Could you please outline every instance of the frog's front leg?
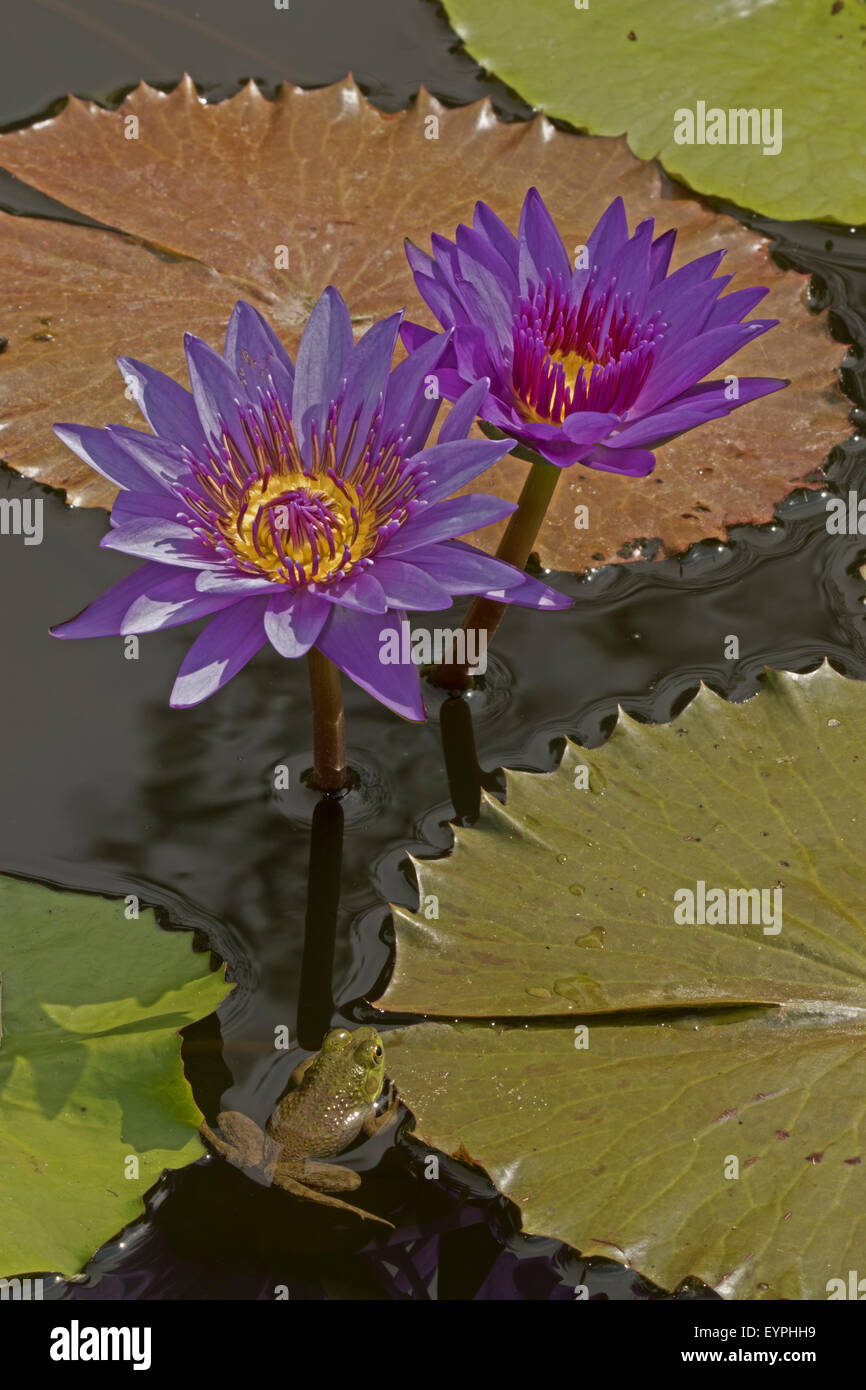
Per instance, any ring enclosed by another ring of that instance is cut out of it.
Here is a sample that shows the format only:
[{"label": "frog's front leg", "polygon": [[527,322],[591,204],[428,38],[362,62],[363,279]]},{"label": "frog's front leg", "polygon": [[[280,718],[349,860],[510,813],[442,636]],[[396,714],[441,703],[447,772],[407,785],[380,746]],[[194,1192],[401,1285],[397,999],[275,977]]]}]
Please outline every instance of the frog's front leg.
[{"label": "frog's front leg", "polygon": [[300,1085],[305,1074],[310,1068],[319,1058],[319,1054],[315,1053],[305,1059],[295,1067],[290,1076],[287,1090],[297,1089]]},{"label": "frog's front leg", "polygon": [[386,1079],[386,1085],[377,1103],[380,1107],[378,1112],[374,1109],[372,1114],[365,1120],[361,1130],[362,1137],[367,1138],[386,1129],[396,1121],[398,1115],[400,1103],[399,1094],[395,1085],[390,1079]]}]

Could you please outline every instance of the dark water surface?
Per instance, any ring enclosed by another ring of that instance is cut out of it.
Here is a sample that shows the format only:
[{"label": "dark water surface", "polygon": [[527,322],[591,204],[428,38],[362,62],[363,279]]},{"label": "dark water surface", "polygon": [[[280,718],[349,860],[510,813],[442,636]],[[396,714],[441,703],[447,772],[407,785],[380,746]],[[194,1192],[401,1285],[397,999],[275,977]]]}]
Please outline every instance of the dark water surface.
[{"label": "dark water surface", "polygon": [[[62,644],[48,637],[48,626],[70,616],[135,565],[97,545],[108,524],[104,512],[67,509],[60,496],[3,471],[0,496],[45,497],[45,538],[38,548],[8,536],[0,548],[3,694],[0,870],[71,888],[116,896],[135,893],[224,959],[238,987],[219,1015],[189,1031],[184,1055],[197,1100],[212,1118],[221,1100],[264,1121],[302,1052],[275,1053],[274,1026],[290,1027],[302,1045],[313,1049],[328,1023],[362,1019],[389,970],[389,901],[415,902],[407,851],[426,857],[449,848],[449,821],[475,815],[479,762],[486,786],[497,788],[499,766],[546,770],[555,764],[563,735],[598,744],[610,730],[618,703],[645,720],[667,720],[704,681],[735,701],[756,693],[765,665],[804,672],[826,658],[847,675],[866,680],[861,539],[827,536],[825,497],[859,486],[866,468],[866,445],[854,438],[832,454],[826,491],[792,494],[768,527],[735,529],[728,544],[701,544],[679,559],[609,568],[585,578],[551,577],[577,599],[570,612],[548,615],[513,610],[497,635],[486,689],[465,704],[451,702],[421,727],[405,724],[345,681],[350,757],[362,774],[363,792],[347,799],[340,885],[329,872],[335,827],[318,826],[309,896],[310,797],[273,791],[278,763],[298,772],[310,763],[306,668],[267,652],[200,709],[172,712],[166,703],[176,670],[197,626],[142,638],[139,661],[126,661],[121,638]],[[306,1213],[212,1159],[171,1175],[153,1191],[148,1217],[95,1256],[85,1284],[56,1286],[62,1298],[271,1298],[277,1283],[301,1297],[573,1298],[573,1284],[586,1282],[595,1297],[652,1297],[652,1289],[627,1271],[598,1260],[590,1268],[555,1241],[522,1238],[514,1210],[480,1179],[444,1163],[440,1184],[424,1182],[411,1142],[391,1139],[357,1153],[378,1209],[398,1226],[386,1247],[359,1248],[364,1238],[320,1211]],[[222,1],[200,6],[116,0],[30,0],[8,17],[0,122],[25,123],[67,91],[104,100],[141,77],[170,86],[187,69],[211,96],[225,96],[248,76],[317,86],[353,72],[361,87],[383,108],[404,106],[422,82],[441,99],[467,103],[489,90],[503,116],[525,116],[521,101],[480,74],[430,0],[292,0],[289,12]],[[846,364],[842,379],[860,425],[866,416],[866,237],[844,229],[772,222],[724,208],[772,238],[780,262],[813,274],[814,304],[827,308]],[[0,202],[14,213],[48,210],[49,204],[8,177],[0,185]],[[723,637],[739,635],[741,659],[723,660]],[[307,916],[320,947],[302,959]]]}]

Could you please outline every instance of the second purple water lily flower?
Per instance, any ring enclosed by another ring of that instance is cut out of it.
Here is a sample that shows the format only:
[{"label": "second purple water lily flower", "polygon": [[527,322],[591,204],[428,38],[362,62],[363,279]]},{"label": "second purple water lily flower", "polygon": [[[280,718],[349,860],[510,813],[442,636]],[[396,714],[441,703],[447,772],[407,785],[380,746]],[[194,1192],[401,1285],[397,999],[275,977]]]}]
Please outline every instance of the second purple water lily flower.
[{"label": "second purple water lily flower", "polygon": [[[613,200],[572,265],[556,226],[537,189],[527,192],[516,237],[483,201],[476,205],[473,228],[458,226],[455,243],[434,234],[432,257],[407,244],[407,254],[419,291],[441,324],[455,331],[440,373],[445,393],[456,400],[470,383],[487,376],[491,385],[477,413],[552,464],[566,467],[577,462],[595,469],[641,477],[655,467],[654,446],[788,384],[775,378],[739,378],[734,393],[723,380],[702,380],[735,352],[775,325],[776,320],[741,321],[768,292],[763,288],[744,288],[720,297],[732,276],[713,277],[725,252],[709,253],[667,274],[677,232],[669,230],[654,239],[654,219],[644,219],[631,237],[622,198]],[[418,347],[429,338],[429,330],[407,323],[402,332],[407,346]]]},{"label": "second purple water lily flower", "polygon": [[316,650],[384,704],[410,720],[425,718],[416,666],[381,663],[380,636],[385,613],[449,608],[454,595],[491,593],[502,602],[549,608],[567,607],[570,599],[455,538],[513,512],[513,504],[488,495],[449,497],[513,448],[513,439],[492,442],[465,438],[490,383],[474,383],[447,419],[434,446],[426,443],[440,403],[426,387],[448,345],[450,333],[433,336],[392,371],[392,358],[402,313],[375,323],[355,345],[347,307],[336,290],[328,287],[315,307],[300,343],[296,365],[261,315],[247,303],[235,306],[222,355],[191,334],[185,339],[191,392],[152,367],[122,358],[120,368],[153,433],[116,426],[57,425],[56,432],[79,456],[121,488],[103,545],[147,562],[54,633],[73,638],[149,632],[212,616],[182,662],[170,703],[184,708],[206,699],[233,677],[267,641],[288,659]]}]

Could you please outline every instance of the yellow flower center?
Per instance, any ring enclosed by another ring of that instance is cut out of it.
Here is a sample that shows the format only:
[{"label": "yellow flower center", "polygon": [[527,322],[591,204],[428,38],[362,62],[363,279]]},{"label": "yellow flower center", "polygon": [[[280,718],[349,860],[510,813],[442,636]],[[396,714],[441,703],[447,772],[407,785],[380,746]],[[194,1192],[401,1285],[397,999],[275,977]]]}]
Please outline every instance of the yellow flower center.
[{"label": "yellow flower center", "polygon": [[523,410],[529,420],[535,423],[560,423],[564,412],[564,408],[573,398],[576,383],[580,373],[584,371],[584,378],[587,386],[591,378],[593,368],[604,366],[591,358],[583,356],[574,351],[564,352],[557,350],[549,353],[547,359],[551,367],[562,366],[564,385],[568,393],[561,403],[558,399],[548,413],[542,415],[530,404],[522,403]]},{"label": "yellow flower center", "polygon": [[372,547],[377,533],[374,514],[365,513],[359,493],[351,483],[321,474],[311,475],[298,471],[264,480],[255,479],[248,492],[243,493],[236,520],[226,519],[219,528],[240,563],[286,583],[301,570],[307,579],[322,582],[341,569],[343,578]]},{"label": "yellow flower center", "polygon": [[567,352],[556,351],[550,354],[551,362],[562,364],[565,375],[565,382],[572,392],[579,374],[584,369],[588,378],[594,366],[599,365],[591,358],[585,357],[573,351]]},{"label": "yellow flower center", "polygon": [[332,403],[320,442],[315,432],[307,460],[303,460],[291,419],[281,402],[271,399],[259,410],[244,413],[237,439],[224,430],[220,447],[190,462],[195,484],[183,489],[195,533],[223,559],[232,562],[242,575],[284,584],[295,590],[303,585],[337,582],[368,566],[383,540],[409,517],[417,492],[415,475],[405,466],[399,438],[380,439],[375,418],[360,446],[353,427],[337,449],[339,407]]}]

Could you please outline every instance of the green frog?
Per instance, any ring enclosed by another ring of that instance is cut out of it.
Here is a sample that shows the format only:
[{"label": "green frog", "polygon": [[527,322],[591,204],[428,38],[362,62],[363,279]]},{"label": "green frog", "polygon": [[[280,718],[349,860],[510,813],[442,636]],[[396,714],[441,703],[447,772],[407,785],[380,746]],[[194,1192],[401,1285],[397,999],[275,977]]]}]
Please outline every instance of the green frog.
[{"label": "green frog", "polygon": [[396,1088],[385,1080],[384,1050],[379,1032],[370,1025],[350,1030],[337,1028],[327,1033],[320,1052],[309,1057],[293,1071],[289,1086],[263,1131],[249,1116],[233,1110],[219,1113],[217,1132],[202,1124],[200,1134],[214,1150],[235,1166],[251,1170],[299,1198],[350,1211],[366,1219],[390,1226],[388,1222],[331,1194],[358,1189],[362,1178],[349,1168],[323,1161],[337,1156],[359,1139],[388,1127],[396,1118],[398,1103]]}]

